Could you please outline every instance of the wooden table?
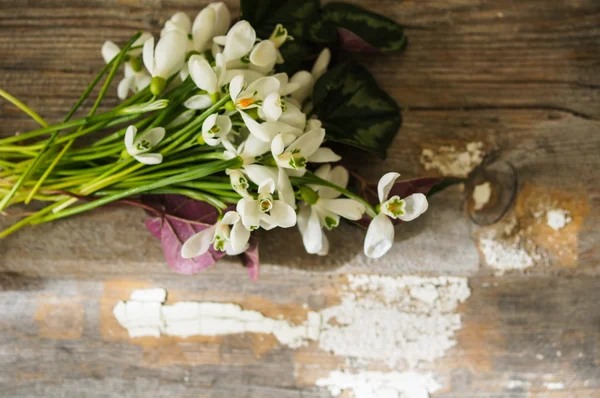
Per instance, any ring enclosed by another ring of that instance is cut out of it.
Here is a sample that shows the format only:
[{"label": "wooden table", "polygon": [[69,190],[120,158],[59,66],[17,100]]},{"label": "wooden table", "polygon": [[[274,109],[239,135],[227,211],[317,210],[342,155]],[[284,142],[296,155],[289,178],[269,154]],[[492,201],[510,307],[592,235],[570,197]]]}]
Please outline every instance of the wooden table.
[{"label": "wooden table", "polygon": [[[59,396],[328,397],[328,392],[313,383],[344,362],[312,346],[296,351],[278,346],[271,338],[249,334],[212,338],[129,339],[112,318],[111,307],[137,287],[158,286],[169,289],[171,300],[208,300],[240,303],[247,308],[301,322],[308,308],[319,310],[339,300],[348,273],[443,275],[468,276],[472,295],[459,308],[464,324],[455,337],[457,345],[429,366],[442,386],[434,397],[600,397],[600,211],[600,3],[595,0],[550,1],[546,0],[498,1],[465,0],[373,1],[353,1],[405,24],[411,43],[402,55],[372,58],[367,66],[404,109],[404,125],[386,161],[363,158],[365,175],[375,180],[383,171],[396,170],[407,176],[443,174],[443,152],[464,152],[469,143],[476,143],[484,154],[494,153],[517,168],[519,189],[515,206],[497,224],[485,227],[474,226],[463,209],[466,194],[457,186],[433,199],[428,215],[397,230],[399,243],[384,261],[366,261],[360,253],[360,233],[345,225],[331,237],[339,246],[325,259],[304,254],[296,231],[288,237],[263,236],[261,279],[253,284],[236,261],[225,261],[193,278],[170,273],[156,241],[143,228],[144,213],[129,209],[111,209],[23,231],[0,242],[0,396]],[[103,63],[99,51],[104,40],[123,41],[139,28],[157,33],[165,19],[179,9],[194,15],[204,2],[184,0],[0,0],[0,86],[40,112],[49,121],[59,121]],[[497,277],[481,243],[486,233],[509,230],[504,239],[517,239],[535,258],[535,266]],[[35,127],[19,110],[3,101],[0,105],[0,134],[9,135]],[[536,215],[542,205],[568,210],[571,222],[556,232]],[[424,149],[435,153],[433,163],[422,157]],[[111,95],[104,106],[116,106],[116,95]],[[236,14],[238,2],[227,2]]]}]

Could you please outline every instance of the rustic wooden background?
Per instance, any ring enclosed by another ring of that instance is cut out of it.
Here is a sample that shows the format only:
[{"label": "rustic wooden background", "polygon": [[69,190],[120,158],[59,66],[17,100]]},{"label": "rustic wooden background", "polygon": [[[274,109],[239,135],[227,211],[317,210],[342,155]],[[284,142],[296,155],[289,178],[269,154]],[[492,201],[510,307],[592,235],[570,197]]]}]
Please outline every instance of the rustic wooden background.
[{"label": "rustic wooden background", "polygon": [[[546,200],[568,209],[574,221],[558,233],[535,227],[529,237],[545,252],[545,258],[526,272],[495,276],[478,252],[477,235],[486,230],[473,225],[463,210],[464,192],[455,187],[433,200],[427,216],[401,230],[393,253],[383,261],[366,261],[360,254],[360,235],[348,227],[341,228],[332,239],[340,246],[326,260],[303,254],[296,233],[287,240],[267,236],[261,241],[264,266],[258,283],[251,283],[236,261],[225,262],[193,278],[172,274],[164,262],[157,242],[142,228],[143,214],[131,209],[113,209],[26,230],[0,242],[0,396],[73,396],[328,397],[327,392],[314,387],[314,379],[325,376],[337,363],[317,349],[299,352],[268,346],[248,335],[188,341],[169,339],[133,341],[116,332],[110,308],[139,286],[163,286],[178,298],[233,301],[267,313],[301,314],[303,302],[318,310],[336,297],[344,272],[469,276],[472,295],[460,309],[464,325],[457,335],[458,345],[433,367],[445,386],[438,397],[600,397],[600,211],[600,3],[596,0],[456,0],[352,1],[359,4],[405,24],[411,42],[404,55],[371,58],[367,66],[404,109],[405,124],[385,162],[366,158],[363,170],[373,180],[385,170],[398,170],[406,176],[439,175],[439,169],[425,170],[420,160],[421,150],[452,146],[462,151],[468,142],[482,142],[486,153],[494,152],[517,167],[519,190],[516,206],[495,227],[501,228],[513,218],[524,224],[536,205]],[[104,40],[123,41],[139,28],[157,33],[165,19],[179,9],[194,15],[205,2],[183,0],[0,0],[0,85],[38,111],[48,120],[59,121],[102,64],[99,50]],[[0,134],[9,135],[35,126],[7,102],[0,102]],[[564,390],[548,391],[542,384],[549,379],[564,381]],[[512,378],[531,383],[529,388],[509,389],[506,382]],[[236,1],[227,1],[235,15],[238,6]],[[115,94],[105,106],[117,104]],[[11,223],[11,217],[4,217],[0,224]],[[285,251],[269,248],[288,245]]]}]

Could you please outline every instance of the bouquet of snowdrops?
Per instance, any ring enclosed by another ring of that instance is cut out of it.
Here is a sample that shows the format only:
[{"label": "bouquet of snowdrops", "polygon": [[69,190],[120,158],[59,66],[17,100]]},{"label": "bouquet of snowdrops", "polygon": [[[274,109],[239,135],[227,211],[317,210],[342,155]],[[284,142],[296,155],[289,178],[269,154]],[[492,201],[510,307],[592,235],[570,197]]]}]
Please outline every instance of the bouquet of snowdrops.
[{"label": "bouquet of snowdrops", "polygon": [[[177,13],[167,21],[158,39],[147,33],[137,33],[121,48],[108,40],[101,48],[106,64],[62,122],[49,126],[40,116],[3,90],[2,96],[32,116],[42,128],[0,140],[0,211],[17,204],[38,200],[47,204],[40,210],[21,219],[0,233],[2,238],[24,226],[49,222],[78,214],[113,203],[125,203],[145,208],[153,217],[145,224],[162,241],[167,260],[178,272],[193,273],[217,261],[223,255],[242,255],[254,278],[258,261],[253,230],[298,227],[307,253],[327,255],[329,244],[323,229],[337,228],[342,218],[367,226],[364,253],[374,259],[386,254],[394,240],[394,220],[411,221],[427,210],[428,204],[425,194],[437,180],[402,195],[393,194],[399,173],[385,173],[376,189],[349,189],[350,173],[339,163],[342,159],[328,143],[349,144],[384,156],[401,123],[399,108],[363,67],[354,63],[331,64],[341,50],[400,51],[407,45],[401,28],[389,19],[343,3],[332,3],[322,8],[316,1],[243,1],[241,20],[233,24],[230,12],[223,3],[211,3],[191,21],[185,13]],[[122,103],[108,112],[97,111],[121,67],[125,72],[116,89]],[[73,117],[104,76],[104,83],[90,110],[82,117]]]}]

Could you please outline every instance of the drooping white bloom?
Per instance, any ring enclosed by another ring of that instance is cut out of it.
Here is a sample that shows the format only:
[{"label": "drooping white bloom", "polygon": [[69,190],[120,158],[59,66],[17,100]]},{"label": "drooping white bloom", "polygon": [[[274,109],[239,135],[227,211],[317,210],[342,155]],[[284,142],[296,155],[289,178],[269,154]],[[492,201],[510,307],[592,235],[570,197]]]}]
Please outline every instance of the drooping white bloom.
[{"label": "drooping white bloom", "polygon": [[[130,90],[135,93],[145,88],[150,84],[151,78],[149,74],[144,70],[138,57],[142,53],[142,48],[136,48],[128,52],[130,60],[124,63],[124,77],[119,83],[117,93],[119,99],[124,100]],[[103,57],[106,63],[111,62],[118,54],[121,50],[113,41],[106,41],[103,45],[101,51]],[[149,33],[144,32],[130,47],[138,47],[143,45],[146,41],[152,37]]]},{"label": "drooping white bloom", "polygon": [[296,139],[290,145],[285,145],[286,134],[278,134],[273,140],[271,144],[271,152],[278,166],[282,168],[296,170],[304,173],[307,162],[325,163],[338,161],[342,158],[327,148],[320,148],[325,138],[325,130],[319,126],[311,129]]},{"label": "drooping white bloom", "polygon": [[232,126],[231,120],[228,116],[220,115],[215,113],[207,117],[203,123],[202,128],[202,136],[207,145],[211,146],[215,146],[221,143],[222,139],[227,136],[231,130]]},{"label": "drooping white bloom", "polygon": [[256,32],[247,21],[242,20],[238,22],[228,31],[226,36],[217,36],[213,39],[219,46],[224,46],[223,53],[226,62],[241,62],[242,58],[249,54],[253,47],[256,40]]},{"label": "drooping white bloom", "polygon": [[132,125],[127,128],[125,136],[125,145],[127,152],[139,162],[150,165],[160,164],[164,157],[159,153],[150,153],[149,151],[158,145],[165,135],[165,129],[161,127],[157,127],[146,131],[139,135],[137,135],[137,128]]},{"label": "drooping white bloom", "polygon": [[312,90],[316,81],[325,73],[331,59],[331,53],[329,49],[325,47],[320,54],[314,64],[311,72],[305,71],[298,71],[290,78],[290,82],[299,86],[299,88],[292,93],[291,96],[300,105],[312,94]]},{"label": "drooping white bloom", "polygon": [[160,36],[163,37],[169,32],[176,31],[182,34],[187,37],[191,32],[192,27],[192,23],[190,19],[186,13],[182,12],[177,12],[166,22],[164,27],[161,31]]},{"label": "drooping white bloom", "polygon": [[244,227],[238,213],[234,211],[230,211],[225,213],[222,219],[216,222],[213,226],[202,231],[194,235],[187,240],[182,247],[181,254],[184,259],[193,258],[201,255],[207,252],[212,245],[215,251],[223,251],[230,255],[237,255],[242,253],[247,250],[250,236],[250,231]]},{"label": "drooping white bloom", "polygon": [[[301,206],[298,215],[298,226],[302,236],[304,245],[307,252],[313,254],[324,255],[328,254],[329,244],[327,238],[322,229],[324,227],[330,230],[338,226],[340,217],[352,220],[359,220],[366,210],[365,205],[353,199],[339,198],[340,192],[332,188],[316,185],[311,187],[314,191],[307,187],[302,188],[314,198],[306,198],[311,202]],[[342,188],[346,188],[349,178],[348,171],[341,166],[332,167],[328,164],[321,167],[314,173],[319,177]]]},{"label": "drooping white bloom", "polygon": [[248,198],[242,198],[237,205],[237,211],[241,216],[243,224],[250,230],[262,227],[265,229],[270,229],[277,227],[288,228],[296,224],[296,214],[293,208],[282,200],[274,200],[273,195],[275,188],[274,180],[270,179],[265,181],[258,187],[258,199]]},{"label": "drooping white bloom", "polygon": [[186,54],[187,37],[178,30],[172,30],[165,34],[158,42],[155,49],[153,37],[144,43],[143,50],[143,60],[144,64],[152,76],[151,90],[154,95],[159,95],[164,88],[167,79],[179,71],[184,65]]},{"label": "drooping white bloom", "polygon": [[406,221],[411,221],[415,219],[426,211],[428,207],[428,202],[426,196],[420,193],[413,194],[403,199],[396,195],[388,199],[389,194],[396,180],[401,175],[395,172],[391,172],[384,175],[380,180],[378,184],[378,196],[380,203],[380,213],[374,218],[370,224],[365,238],[364,247],[364,251],[367,256],[371,258],[379,258],[385,254],[392,246],[394,239],[394,227],[392,222],[389,217]]},{"label": "drooping white bloom", "polygon": [[288,35],[288,30],[282,26],[284,25],[278,24],[275,28],[269,39],[272,43],[273,42],[277,50],[277,63],[280,64],[284,62],[284,60],[279,50],[280,47],[289,40],[293,40],[293,37]]}]

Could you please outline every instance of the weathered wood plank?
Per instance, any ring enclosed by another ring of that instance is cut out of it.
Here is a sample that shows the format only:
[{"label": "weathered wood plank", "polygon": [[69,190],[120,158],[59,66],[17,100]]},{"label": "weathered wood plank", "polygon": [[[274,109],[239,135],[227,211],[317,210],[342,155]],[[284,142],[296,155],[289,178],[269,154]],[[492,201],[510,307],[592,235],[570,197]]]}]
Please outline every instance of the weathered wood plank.
[{"label": "weathered wood plank", "polygon": [[[13,396],[50,396],[79,393],[86,396],[133,396],[153,392],[157,387],[162,392],[183,396],[304,397],[324,397],[328,395],[314,387],[314,377],[326,377],[338,361],[313,344],[296,352],[279,346],[269,336],[245,335],[183,339],[165,337],[129,339],[112,318],[111,308],[118,300],[127,298],[131,290],[144,286],[162,286],[169,290],[172,303],[181,299],[238,302],[247,308],[261,308],[269,317],[281,314],[300,323],[305,315],[304,302],[316,311],[332,304],[343,289],[344,281],[324,274],[311,276],[309,284],[304,275],[298,273],[266,275],[259,286],[243,278],[232,278],[225,283],[222,274],[208,273],[201,278],[143,276],[134,280],[92,281],[52,280],[33,281],[16,275],[5,276],[0,285],[0,307],[4,314],[0,323],[1,394]],[[600,369],[597,365],[599,330],[596,303],[599,299],[598,278],[579,277],[558,279],[550,276],[524,278],[519,275],[505,278],[477,277],[470,280],[472,295],[461,308],[464,326],[456,336],[458,343],[443,359],[428,367],[445,386],[439,397],[521,397],[547,393],[545,382],[560,382],[566,386],[556,396],[592,397],[600,391]]]}]

